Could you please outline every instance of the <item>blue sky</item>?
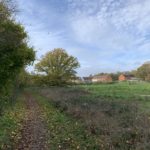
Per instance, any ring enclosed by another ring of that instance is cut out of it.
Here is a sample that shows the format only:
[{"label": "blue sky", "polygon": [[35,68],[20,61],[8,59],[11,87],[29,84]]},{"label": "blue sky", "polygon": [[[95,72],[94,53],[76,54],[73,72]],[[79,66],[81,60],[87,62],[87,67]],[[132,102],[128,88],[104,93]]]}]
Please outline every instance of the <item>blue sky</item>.
[{"label": "blue sky", "polygon": [[78,69],[78,74],[82,76],[93,74],[101,72],[109,72],[124,71],[131,70],[136,68],[143,63],[150,60],[150,0],[16,0],[18,6],[19,12],[17,15],[17,20],[22,23],[25,27],[26,31],[28,32],[30,44],[34,47],[37,52],[37,59],[38,59],[47,52],[55,48],[62,48],[66,49],[68,53],[77,57],[81,65],[81,69]]}]

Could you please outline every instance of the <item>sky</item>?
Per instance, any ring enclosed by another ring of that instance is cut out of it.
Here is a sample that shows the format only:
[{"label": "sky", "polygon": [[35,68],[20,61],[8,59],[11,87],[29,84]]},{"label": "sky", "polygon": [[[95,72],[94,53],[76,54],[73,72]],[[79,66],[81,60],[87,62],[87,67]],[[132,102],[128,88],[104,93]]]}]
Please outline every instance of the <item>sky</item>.
[{"label": "sky", "polygon": [[[150,60],[150,0],[16,0],[19,12],[18,12],[16,17],[17,21],[23,24],[29,36],[28,43],[35,48],[38,60],[48,51],[52,50],[55,48],[63,48],[71,55],[77,57],[81,65],[81,66],[77,71],[79,76],[87,76],[90,74],[94,74],[102,72],[107,72],[128,71],[135,69],[145,62]],[[32,70],[30,66],[30,70]]]}]

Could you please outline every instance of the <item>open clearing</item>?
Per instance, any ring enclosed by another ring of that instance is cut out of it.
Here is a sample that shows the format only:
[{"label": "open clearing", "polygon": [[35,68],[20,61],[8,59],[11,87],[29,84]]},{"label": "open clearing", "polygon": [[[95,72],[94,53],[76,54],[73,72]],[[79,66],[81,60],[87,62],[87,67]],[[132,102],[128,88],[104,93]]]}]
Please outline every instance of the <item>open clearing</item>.
[{"label": "open clearing", "polygon": [[1,119],[0,126],[0,148],[3,150],[15,149],[16,150],[51,150],[73,150],[77,149],[84,150],[137,150],[150,150],[150,114],[149,110],[150,106],[150,98],[138,96],[136,95],[146,95],[150,94],[150,85],[147,83],[136,84],[122,83],[114,84],[84,85],[80,85],[68,87],[57,87],[45,88],[37,87],[27,88],[19,97],[14,108],[15,109],[8,109]]}]

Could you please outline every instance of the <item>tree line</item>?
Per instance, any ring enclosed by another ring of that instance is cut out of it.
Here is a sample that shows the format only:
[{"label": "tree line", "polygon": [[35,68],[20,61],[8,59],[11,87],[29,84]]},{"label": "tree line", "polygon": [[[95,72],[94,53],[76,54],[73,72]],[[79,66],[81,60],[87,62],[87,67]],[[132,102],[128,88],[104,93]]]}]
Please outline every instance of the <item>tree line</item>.
[{"label": "tree line", "polygon": [[24,70],[26,66],[30,64],[34,61],[35,57],[35,52],[32,47],[29,46],[27,40],[28,37],[23,26],[19,23],[16,22],[13,16],[15,11],[15,7],[13,5],[10,1],[1,0],[0,3],[0,112],[2,111],[2,107],[3,107],[5,103],[9,102],[10,98],[10,97],[14,96],[15,89],[16,89],[19,83],[17,81],[22,70]]}]

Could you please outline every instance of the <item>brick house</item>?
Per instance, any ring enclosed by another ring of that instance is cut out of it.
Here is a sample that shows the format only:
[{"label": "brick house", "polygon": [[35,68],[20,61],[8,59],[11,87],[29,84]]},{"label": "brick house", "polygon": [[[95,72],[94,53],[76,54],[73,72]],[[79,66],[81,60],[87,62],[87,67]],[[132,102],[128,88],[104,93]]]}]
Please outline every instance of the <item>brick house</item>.
[{"label": "brick house", "polygon": [[130,80],[134,77],[130,75],[121,74],[118,79],[120,81],[125,81]]},{"label": "brick house", "polygon": [[112,77],[109,75],[97,75],[99,76],[94,76],[92,79],[93,84],[94,83],[99,82],[112,82]]}]

